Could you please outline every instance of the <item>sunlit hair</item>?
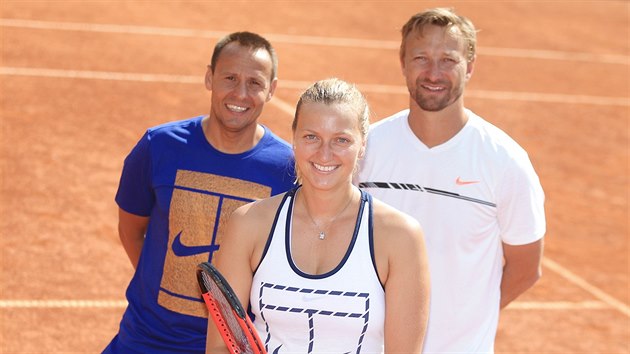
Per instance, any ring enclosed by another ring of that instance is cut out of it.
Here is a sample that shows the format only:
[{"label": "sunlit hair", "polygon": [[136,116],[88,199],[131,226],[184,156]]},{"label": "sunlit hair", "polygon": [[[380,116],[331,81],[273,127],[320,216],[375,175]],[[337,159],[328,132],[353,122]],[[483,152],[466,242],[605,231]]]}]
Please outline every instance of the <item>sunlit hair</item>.
[{"label": "sunlit hair", "polygon": [[358,125],[362,138],[365,139],[368,134],[370,110],[365,96],[358,90],[356,86],[337,78],[331,78],[322,80],[316,82],[304,91],[298,101],[292,126],[292,131],[295,132],[299,117],[300,110],[305,103],[323,103],[327,105],[338,104],[344,104],[356,112],[358,120]]},{"label": "sunlit hair", "polygon": [[263,49],[267,51],[271,57],[272,63],[271,81],[277,78],[278,59],[275,50],[268,40],[257,34],[245,31],[243,32],[235,32],[227,35],[219,40],[215,46],[213,52],[210,65],[211,70],[214,70],[218,59],[225,46],[233,42],[237,42],[239,45],[253,49]]},{"label": "sunlit hair", "polygon": [[405,55],[406,46],[406,38],[412,32],[421,35],[423,30],[426,25],[435,25],[435,26],[451,28],[453,27],[458,29],[467,50],[467,60],[470,62],[474,60],[476,53],[476,30],[472,22],[467,18],[463,16],[457,15],[453,9],[445,8],[432,8],[413,15],[401,29],[402,39],[400,49],[400,58],[403,59]]},{"label": "sunlit hair", "polygon": [[[305,104],[312,103],[322,103],[328,105],[340,104],[346,106],[356,113],[357,119],[357,125],[364,143],[367,137],[370,121],[370,111],[369,106],[365,97],[354,84],[349,83],[337,78],[331,78],[322,80],[316,82],[303,92],[298,101],[292,125],[292,130],[295,134],[301,110]],[[300,183],[301,179],[299,171],[296,164],[295,169],[297,177],[297,182]]]}]

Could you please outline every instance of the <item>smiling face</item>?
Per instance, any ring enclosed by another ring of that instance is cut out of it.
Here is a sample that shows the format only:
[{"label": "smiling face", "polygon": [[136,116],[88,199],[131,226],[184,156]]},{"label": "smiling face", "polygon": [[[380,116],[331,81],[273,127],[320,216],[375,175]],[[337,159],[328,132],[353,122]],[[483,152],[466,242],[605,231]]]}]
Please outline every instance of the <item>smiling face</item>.
[{"label": "smiling face", "polygon": [[226,45],[222,50],[214,68],[208,70],[206,77],[206,88],[212,92],[210,119],[214,120],[225,129],[232,132],[239,132],[246,129],[255,129],[257,120],[261,113],[265,103],[271,99],[276,86],[277,80],[272,78],[273,63],[269,52],[263,49],[254,49],[233,42]]},{"label": "smiling face", "polygon": [[352,182],[352,176],[359,158],[363,154],[365,142],[360,130],[358,113],[346,103],[337,103],[307,102],[300,106],[293,137],[296,165],[300,175],[302,184],[308,185],[321,189],[332,189],[338,186],[344,186]]},{"label": "smiling face", "polygon": [[421,32],[410,32],[405,39],[405,51],[401,59],[401,64],[411,98],[422,110],[434,112],[440,111],[457,102],[463,104],[461,98],[466,84],[472,74],[474,60],[467,61],[467,49],[459,29],[455,27],[443,27],[435,25],[425,25]]}]

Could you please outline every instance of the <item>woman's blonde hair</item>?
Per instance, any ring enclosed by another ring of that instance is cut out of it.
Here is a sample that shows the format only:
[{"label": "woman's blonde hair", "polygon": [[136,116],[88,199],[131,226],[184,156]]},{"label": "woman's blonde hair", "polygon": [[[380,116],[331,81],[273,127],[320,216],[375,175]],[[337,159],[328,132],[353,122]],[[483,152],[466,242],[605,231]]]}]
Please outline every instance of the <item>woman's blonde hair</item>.
[{"label": "woman's blonde hair", "polygon": [[292,125],[292,131],[295,132],[299,116],[300,110],[305,103],[323,103],[328,105],[337,104],[345,104],[357,113],[360,133],[363,139],[367,137],[370,121],[369,122],[370,112],[366,97],[357,89],[355,85],[337,78],[330,78],[322,80],[316,82],[304,91],[298,101]]}]

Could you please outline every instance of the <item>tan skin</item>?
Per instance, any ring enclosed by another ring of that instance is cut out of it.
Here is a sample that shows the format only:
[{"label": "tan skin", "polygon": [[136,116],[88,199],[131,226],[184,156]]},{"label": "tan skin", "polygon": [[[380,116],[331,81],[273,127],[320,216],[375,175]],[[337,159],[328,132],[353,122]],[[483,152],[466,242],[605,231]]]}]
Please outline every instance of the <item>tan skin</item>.
[{"label": "tan skin", "polygon": [[[359,131],[356,115],[342,104],[307,103],[302,106],[294,136],[296,161],[302,178],[302,187],[297,193],[292,223],[292,259],[302,271],[311,274],[324,274],[339,264],[349,244],[359,207],[360,192],[351,183],[354,166],[364,150],[365,142]],[[416,220],[374,199],[374,239],[377,271],[385,290],[386,313],[385,324],[385,353],[421,353],[428,316],[429,282],[428,267],[422,231]],[[230,283],[243,304],[248,304],[254,270],[260,262],[274,217],[283,195],[279,195],[246,205],[236,210],[230,218],[222,245],[216,260],[217,266]],[[209,322],[206,353],[228,353],[214,324]],[[323,226],[327,238],[320,241],[316,235]],[[308,214],[315,220],[319,227],[314,226]],[[326,221],[336,218],[332,226]]]},{"label": "tan skin", "polygon": [[265,103],[271,99],[277,84],[277,79],[271,79],[272,71],[272,60],[268,52],[263,49],[253,49],[242,46],[235,41],[226,45],[220,55],[215,68],[208,68],[205,79],[206,88],[212,93],[210,114],[203,122],[204,133],[211,144],[222,152],[234,154],[248,151],[262,138],[264,131],[257,121]]},{"label": "tan skin", "polygon": [[501,297],[500,308],[504,308],[511,302],[528,289],[532,287],[541,276],[541,263],[543,252],[543,239],[525,245],[513,246],[503,243],[504,259],[503,275],[501,285]]},{"label": "tan skin", "polygon": [[[209,143],[218,150],[225,153],[236,154],[250,150],[258,143],[264,134],[264,129],[256,122],[265,103],[272,98],[278,79],[272,79],[272,72],[273,66],[271,56],[263,49],[256,50],[242,46],[236,42],[227,44],[220,54],[215,68],[208,68],[205,77],[206,88],[211,92],[211,106],[209,115],[201,121],[204,133]],[[135,270],[137,266],[144,240],[149,218],[129,213],[119,208],[119,238]]]},{"label": "tan skin", "polygon": [[[474,67],[474,60],[470,61],[466,60],[463,41],[442,27],[427,25],[421,37],[412,32],[407,36],[405,55],[401,60],[402,71],[410,91],[410,110],[409,123],[415,135],[428,147],[434,147],[447,141],[463,128],[467,121],[461,92],[472,75]],[[418,96],[426,97],[428,107],[433,103],[433,107],[422,108],[417,101]],[[442,104],[435,103],[442,101]]]},{"label": "tan skin", "polygon": [[[458,29],[427,25],[420,36],[416,33],[410,33],[405,40],[406,46],[405,54],[401,59],[401,67],[410,91],[410,106],[409,125],[416,136],[429,148],[437,146],[449,140],[463,128],[468,120],[465,111],[462,93],[473,72],[475,59],[467,60],[467,54]],[[536,283],[541,275],[541,264],[543,249],[543,239],[524,245],[510,245],[503,243],[504,257],[504,266],[501,287],[501,308],[503,308]]]},{"label": "tan skin", "polygon": [[144,242],[144,238],[150,217],[144,217],[129,213],[120,208],[119,209],[119,221],[118,225],[119,237],[123,246],[132,265],[136,269],[138,264],[140,255]]}]

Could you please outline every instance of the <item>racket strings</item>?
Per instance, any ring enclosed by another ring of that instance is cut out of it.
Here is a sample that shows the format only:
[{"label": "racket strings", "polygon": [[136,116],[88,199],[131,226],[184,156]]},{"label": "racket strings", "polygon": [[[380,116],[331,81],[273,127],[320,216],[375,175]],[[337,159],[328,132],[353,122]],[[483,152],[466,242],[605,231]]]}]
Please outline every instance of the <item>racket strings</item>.
[{"label": "racket strings", "polygon": [[220,323],[224,324],[228,328],[219,328],[220,331],[224,331],[229,334],[229,338],[234,341],[233,349],[235,349],[234,353],[254,354],[249,344],[247,337],[241,328],[236,318],[236,316],[228,300],[223,292],[205,271],[201,272],[203,282],[206,288],[212,301],[211,302],[212,307],[221,315],[213,317],[218,318]]}]

